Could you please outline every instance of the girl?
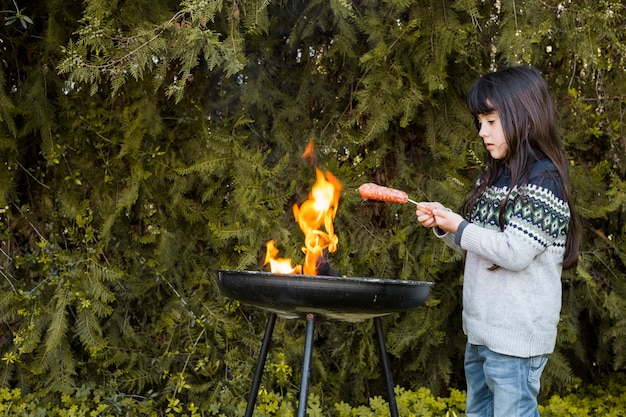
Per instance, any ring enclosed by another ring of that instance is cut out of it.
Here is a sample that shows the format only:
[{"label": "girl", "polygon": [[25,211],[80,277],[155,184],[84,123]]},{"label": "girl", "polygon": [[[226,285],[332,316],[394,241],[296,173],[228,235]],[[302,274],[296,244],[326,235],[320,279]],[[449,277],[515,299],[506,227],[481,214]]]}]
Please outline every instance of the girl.
[{"label": "girl", "polygon": [[567,165],[556,124],[555,109],[546,81],[537,70],[531,67],[520,66],[507,68],[478,78],[468,94],[468,109],[475,116],[479,132],[488,153],[487,168],[462,206],[460,216],[436,202],[422,202],[417,209],[418,220],[426,227],[433,227],[436,235],[451,247],[465,254],[462,321],[467,340],[464,365],[467,383],[466,415],[470,417],[515,417],[538,416],[537,403],[541,375],[549,355],[554,350],[561,305],[561,269],[574,266],[578,258],[579,227],[573,212],[567,184]]}]

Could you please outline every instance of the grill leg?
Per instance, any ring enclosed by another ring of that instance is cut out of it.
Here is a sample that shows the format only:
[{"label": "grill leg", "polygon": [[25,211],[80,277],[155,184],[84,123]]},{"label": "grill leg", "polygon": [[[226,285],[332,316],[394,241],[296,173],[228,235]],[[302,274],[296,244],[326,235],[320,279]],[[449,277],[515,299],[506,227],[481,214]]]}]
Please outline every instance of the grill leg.
[{"label": "grill leg", "polygon": [[269,315],[259,356],[247,405],[246,411],[244,417],[252,417],[264,368],[265,363],[267,356],[272,335],[277,316],[276,313],[271,312]]},{"label": "grill leg", "polygon": [[391,369],[387,352],[382,323],[380,317],[376,317],[372,320],[374,321],[376,335],[379,347],[379,352],[385,380],[390,413],[391,417],[399,417],[395,395]]},{"label": "grill leg", "polygon": [[306,415],[308,393],[309,377],[311,362],[315,319],[314,315],[309,313],[307,316],[306,335],[305,339],[304,356],[302,371],[299,401],[297,417],[305,417]]}]

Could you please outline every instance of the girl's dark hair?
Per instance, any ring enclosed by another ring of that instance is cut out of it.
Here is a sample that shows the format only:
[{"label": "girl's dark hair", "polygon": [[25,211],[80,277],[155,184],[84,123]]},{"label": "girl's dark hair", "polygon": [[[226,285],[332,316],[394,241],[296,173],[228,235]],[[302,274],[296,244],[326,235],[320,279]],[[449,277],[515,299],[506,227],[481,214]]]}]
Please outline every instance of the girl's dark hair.
[{"label": "girl's dark hair", "polygon": [[[527,66],[517,66],[506,68],[483,76],[476,81],[469,91],[467,102],[469,110],[475,117],[497,111],[502,125],[508,149],[506,156],[498,160],[487,156],[487,169],[483,174],[478,185],[463,203],[462,212],[466,219],[470,219],[475,202],[486,188],[493,185],[503,173],[506,166],[510,169],[511,181],[510,190],[517,186],[523,186],[528,183],[531,165],[536,160],[546,157],[556,166],[564,197],[569,207],[571,214],[563,263],[564,268],[572,267],[577,263],[580,240],[580,226],[574,211],[569,192],[567,163],[561,142],[559,131],[557,127],[555,106],[546,81],[537,69]],[[499,207],[500,228],[504,228],[504,210],[509,196],[507,196]]]}]

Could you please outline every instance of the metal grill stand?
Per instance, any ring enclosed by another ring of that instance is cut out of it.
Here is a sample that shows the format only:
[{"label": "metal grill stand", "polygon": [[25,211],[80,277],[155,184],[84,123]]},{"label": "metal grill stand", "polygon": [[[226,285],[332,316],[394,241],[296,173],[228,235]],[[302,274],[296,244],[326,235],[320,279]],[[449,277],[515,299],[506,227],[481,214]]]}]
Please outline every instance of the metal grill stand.
[{"label": "metal grill stand", "polygon": [[307,405],[308,387],[312,353],[315,321],[316,316],[325,319],[355,321],[373,319],[385,381],[391,417],[398,417],[394,388],[380,317],[392,313],[410,310],[423,304],[428,296],[432,282],[353,277],[315,276],[295,274],[281,274],[262,272],[217,270],[217,283],[224,295],[270,312],[247,406],[245,417],[252,417],[269,347],[277,316],[287,319],[307,319],[301,382],[300,387],[298,417],[305,417]]},{"label": "metal grill stand", "polygon": [[[305,417],[306,415],[309,382],[315,322],[315,315],[310,313],[306,315],[307,322],[304,349],[304,353],[299,398],[297,417]],[[255,372],[245,414],[245,417],[252,417],[262,376],[277,315],[272,311],[269,315]],[[385,340],[380,316],[373,319],[379,350],[380,357],[386,388],[390,412],[391,417],[399,417],[395,395],[391,369],[387,352]]]}]

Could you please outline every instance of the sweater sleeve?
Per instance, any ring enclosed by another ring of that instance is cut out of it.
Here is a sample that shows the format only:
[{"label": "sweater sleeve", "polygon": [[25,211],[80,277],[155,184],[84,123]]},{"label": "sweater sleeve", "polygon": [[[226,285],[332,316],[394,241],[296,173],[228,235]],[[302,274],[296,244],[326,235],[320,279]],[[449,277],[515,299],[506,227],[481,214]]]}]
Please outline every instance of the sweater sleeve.
[{"label": "sweater sleeve", "polygon": [[464,255],[464,250],[460,246],[457,241],[457,235],[453,233],[449,233],[444,231],[438,227],[434,227],[433,232],[435,236],[439,238],[449,247],[459,254]]}]

